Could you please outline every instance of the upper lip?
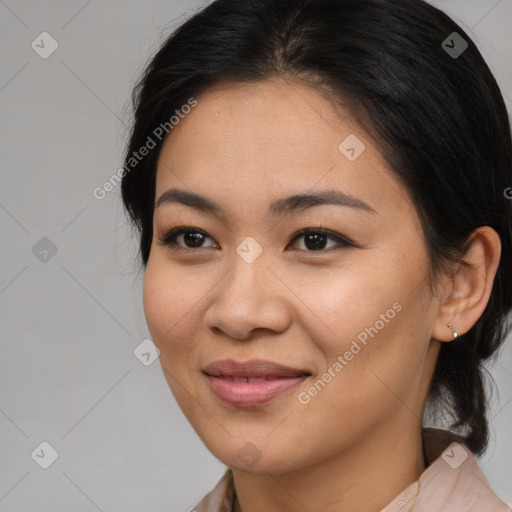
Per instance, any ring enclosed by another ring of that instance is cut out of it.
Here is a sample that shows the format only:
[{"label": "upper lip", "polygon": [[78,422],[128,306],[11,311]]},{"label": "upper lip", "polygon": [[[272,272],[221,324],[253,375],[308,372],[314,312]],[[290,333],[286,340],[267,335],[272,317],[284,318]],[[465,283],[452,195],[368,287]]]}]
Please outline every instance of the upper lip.
[{"label": "upper lip", "polygon": [[233,360],[218,360],[206,366],[202,371],[208,375],[218,377],[225,376],[237,378],[280,377],[288,377],[307,376],[312,374],[306,370],[294,368],[269,361],[261,360],[252,360],[244,362],[237,362]]}]

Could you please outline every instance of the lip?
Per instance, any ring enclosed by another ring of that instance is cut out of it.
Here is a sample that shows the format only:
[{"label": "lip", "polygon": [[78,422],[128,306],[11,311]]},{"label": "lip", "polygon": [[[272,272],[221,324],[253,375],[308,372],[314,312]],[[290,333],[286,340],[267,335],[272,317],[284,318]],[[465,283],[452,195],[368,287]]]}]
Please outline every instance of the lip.
[{"label": "lip", "polygon": [[230,359],[216,361],[206,366],[202,371],[208,375],[217,377],[221,376],[239,378],[246,377],[251,378],[270,377],[274,378],[281,377],[295,377],[301,375],[311,375],[307,369],[295,368],[264,360],[256,359],[243,362],[237,362]]},{"label": "lip", "polygon": [[206,366],[203,371],[209,382],[212,392],[223,401],[233,406],[242,407],[253,407],[265,404],[285,392],[295,387],[309,377],[311,373],[304,369],[290,367],[269,361],[259,360],[254,360],[243,362],[238,362],[231,360],[220,360]]}]

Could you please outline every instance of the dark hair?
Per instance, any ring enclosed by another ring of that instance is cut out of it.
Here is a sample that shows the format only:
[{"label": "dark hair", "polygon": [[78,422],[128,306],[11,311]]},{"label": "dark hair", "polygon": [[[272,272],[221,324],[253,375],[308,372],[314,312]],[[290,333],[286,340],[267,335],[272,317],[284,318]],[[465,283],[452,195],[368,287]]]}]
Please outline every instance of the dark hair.
[{"label": "dark hair", "polygon": [[[507,315],[512,307],[512,202],[505,197],[505,190],[512,185],[512,140],[507,110],[498,85],[484,59],[468,35],[443,12],[422,0],[216,0],[188,19],[170,35],[147,66],[132,95],[135,117],[125,157],[122,198],[131,222],[140,236],[140,255],[145,268],[151,247],[157,158],[163,141],[154,135],[180,107],[215,84],[230,81],[256,82],[277,77],[289,78],[331,93],[334,100],[345,106],[363,130],[371,136],[415,203],[427,242],[431,278],[450,261],[460,262],[469,236],[478,226],[490,226],[501,236],[502,254],[489,303],[474,327],[451,343],[443,343],[430,387],[428,403],[448,406],[455,421],[450,427],[466,431],[465,442],[474,453],[482,454],[488,446],[489,432],[483,362],[496,354],[511,328]],[[149,139],[157,146],[135,164],[133,156]],[[456,31],[469,47],[459,56],[449,50],[463,50],[463,41],[452,34]]]}]

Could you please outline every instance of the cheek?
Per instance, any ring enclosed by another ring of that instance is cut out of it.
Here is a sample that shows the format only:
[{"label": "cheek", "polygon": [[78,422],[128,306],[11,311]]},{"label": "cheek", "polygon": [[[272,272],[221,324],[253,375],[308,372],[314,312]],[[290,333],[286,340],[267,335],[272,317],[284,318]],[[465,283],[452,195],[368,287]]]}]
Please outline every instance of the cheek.
[{"label": "cheek", "polygon": [[[327,366],[318,378],[330,381],[321,391],[312,407],[319,411],[323,410],[334,416],[343,417],[349,428],[357,428],[358,422],[372,424],[390,414],[398,413],[405,407],[420,414],[417,410],[424,382],[423,373],[429,345],[428,322],[422,319],[424,311],[419,297],[402,293],[392,293],[388,291],[365,309],[363,315],[346,311],[339,319],[339,332],[343,333],[335,342],[324,347]],[[347,418],[347,411],[353,411]]]},{"label": "cheek", "polygon": [[[310,338],[319,344],[322,351],[332,359],[350,349],[351,341],[358,339],[364,343],[366,338],[370,339],[369,328],[373,333],[376,322],[379,334],[390,330],[390,326],[396,323],[395,317],[400,315],[392,306],[402,295],[399,284],[390,277],[396,273],[375,266],[369,257],[358,266],[353,265],[345,269],[336,269],[332,272],[318,274],[318,279],[313,276],[308,281],[304,280],[297,287],[298,294],[310,309],[306,311],[310,320],[306,328]],[[384,321],[380,318],[384,314]]]},{"label": "cheek", "polygon": [[[164,345],[172,340],[178,340],[189,337],[189,329],[194,326],[193,318],[195,309],[199,307],[200,298],[205,294],[208,289],[207,283],[202,280],[196,280],[185,268],[175,268],[156,256],[150,256],[144,275],[143,293],[144,313],[154,342],[158,345]],[[200,286],[201,282],[205,286]]]},{"label": "cheek", "polygon": [[377,396],[377,405],[387,398],[397,401],[392,392],[400,396],[406,395],[412,386],[419,385],[418,378],[426,356],[429,344],[429,319],[425,306],[426,284],[412,288],[410,283],[417,282],[427,269],[400,265],[400,260],[382,257],[376,265],[376,259],[360,266],[364,271],[345,273],[342,279],[326,279],[319,282],[317,289],[304,290],[304,296],[315,298],[311,302],[322,321],[316,320],[309,325],[309,334],[323,354],[324,368],[320,368],[320,376],[330,369],[336,378],[326,375],[332,392],[335,388],[337,398],[344,397],[341,403],[374,403]]},{"label": "cheek", "polygon": [[174,394],[176,392],[172,376],[177,377],[181,382],[186,376],[184,369],[188,367],[187,361],[194,344],[185,341],[191,339],[192,317],[190,311],[194,302],[193,297],[186,296],[191,294],[191,287],[185,287],[173,277],[180,276],[178,272],[171,271],[150,257],[144,276],[143,295],[144,311],[147,324],[153,341],[160,351],[159,359],[163,370]]},{"label": "cheek", "polygon": [[172,293],[170,293],[170,281],[159,269],[150,256],[144,275],[143,292],[143,300],[145,317],[154,342],[158,347],[162,342],[164,333],[173,325],[175,310],[172,306]]},{"label": "cheek", "polygon": [[194,335],[193,330],[197,328],[197,321],[193,315],[193,307],[197,305],[196,288],[184,285],[186,281],[183,270],[173,269],[163,262],[159,262],[157,257],[150,257],[144,274],[143,293],[144,312],[149,330],[153,341],[160,351],[159,359],[164,375],[175,398],[188,418],[192,407],[190,403],[190,393],[194,394],[195,383],[191,378],[191,361],[197,361],[196,347],[193,342]]}]

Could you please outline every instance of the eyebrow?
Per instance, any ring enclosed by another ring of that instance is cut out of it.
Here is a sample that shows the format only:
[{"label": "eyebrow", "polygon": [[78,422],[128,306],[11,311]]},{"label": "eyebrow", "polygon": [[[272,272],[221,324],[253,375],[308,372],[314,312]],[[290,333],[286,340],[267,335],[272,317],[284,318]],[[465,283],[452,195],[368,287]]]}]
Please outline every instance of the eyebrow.
[{"label": "eyebrow", "polygon": [[[268,214],[274,216],[282,215],[302,211],[316,206],[325,205],[335,205],[348,207],[371,213],[376,214],[376,210],[364,201],[356,197],[334,189],[330,189],[313,193],[306,193],[293,195],[288,197],[276,200],[269,205]],[[189,192],[175,188],[172,188],[163,193],[156,202],[156,208],[166,203],[179,203],[201,211],[218,215],[225,216],[221,206],[216,203],[211,199],[199,194]]]}]

